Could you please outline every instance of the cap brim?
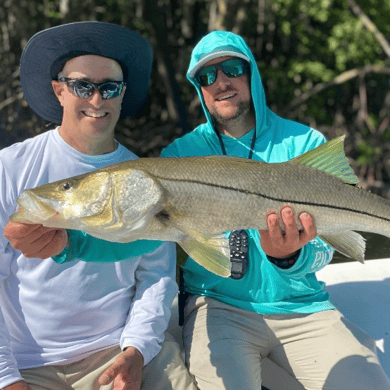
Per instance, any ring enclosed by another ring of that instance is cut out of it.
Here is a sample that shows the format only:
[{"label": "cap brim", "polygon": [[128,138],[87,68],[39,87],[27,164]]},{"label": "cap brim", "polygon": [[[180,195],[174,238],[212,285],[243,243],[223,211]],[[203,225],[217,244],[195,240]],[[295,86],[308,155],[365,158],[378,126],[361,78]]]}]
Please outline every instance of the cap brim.
[{"label": "cap brim", "polygon": [[202,58],[202,59],[198,61],[189,73],[189,76],[193,78],[200,69],[206,64],[210,61],[217,58],[227,56],[229,56],[241,58],[247,61],[247,62],[251,62],[250,61],[249,57],[240,52],[229,50],[222,50],[224,51],[213,52],[215,53],[210,53]]}]

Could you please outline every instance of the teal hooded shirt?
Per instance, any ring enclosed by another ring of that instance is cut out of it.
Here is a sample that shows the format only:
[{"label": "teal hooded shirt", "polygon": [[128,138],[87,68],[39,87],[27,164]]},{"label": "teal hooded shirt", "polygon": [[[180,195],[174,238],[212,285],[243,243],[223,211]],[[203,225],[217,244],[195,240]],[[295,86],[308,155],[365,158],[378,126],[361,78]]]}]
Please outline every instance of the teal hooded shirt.
[{"label": "teal hooded shirt", "polygon": [[[261,248],[259,231],[249,230],[249,265],[244,277],[239,280],[219,277],[205,269],[189,258],[183,266],[186,290],[190,293],[208,296],[234,306],[259,313],[266,314],[309,313],[335,308],[329,300],[328,293],[323,290],[324,283],[317,280],[315,272],[327,265],[332,259],[333,250],[321,240],[317,238],[303,247],[296,263],[292,268],[283,270],[270,263]],[[237,51],[245,55],[250,59],[251,77],[251,90],[256,118],[256,127],[239,139],[221,135],[227,154],[231,156],[248,157],[253,136],[256,131],[256,141],[252,158],[257,160],[274,163],[287,161],[326,142],[324,136],[317,131],[304,125],[279,117],[266,106],[266,100],[261,78],[256,62],[249,48],[241,37],[229,32],[220,31],[210,33],[202,39],[194,49],[188,71],[187,76],[198,92],[207,121],[188,134],[176,140],[162,152],[162,157],[173,156],[196,156],[222,154],[221,145],[213,127],[211,117],[205,105],[200,88],[191,72],[200,59],[210,52],[221,49]],[[77,258],[87,261],[120,261],[155,249],[161,242],[142,241],[128,244],[121,244],[103,241],[78,232],[71,232],[69,248],[59,256],[53,258],[59,262],[70,261]]]},{"label": "teal hooded shirt", "polygon": [[[310,313],[334,308],[329,299],[328,293],[323,290],[324,283],[317,280],[315,273],[331,261],[333,250],[318,237],[302,248],[300,256],[292,268],[283,270],[269,262],[260,246],[260,236],[257,230],[249,230],[249,261],[248,268],[243,278],[239,280],[220,277],[208,271],[189,258],[183,267],[186,290],[190,293],[207,296],[240,308],[264,314]],[[256,142],[252,159],[272,163],[285,162],[325,142],[324,135],[309,127],[280,117],[267,108],[262,80],[255,60],[248,46],[241,37],[233,33],[218,30],[209,34],[202,39],[193,50],[187,77],[197,90],[206,119],[206,123],[202,124],[186,135],[176,140],[162,152],[162,157],[172,157],[195,156],[223,154],[220,142],[214,129],[212,119],[205,105],[200,87],[194,77],[193,68],[204,56],[214,51],[228,50],[242,53],[250,59],[251,79],[251,90],[257,126],[239,139],[221,134],[227,155],[248,158],[252,139],[255,131]]]}]

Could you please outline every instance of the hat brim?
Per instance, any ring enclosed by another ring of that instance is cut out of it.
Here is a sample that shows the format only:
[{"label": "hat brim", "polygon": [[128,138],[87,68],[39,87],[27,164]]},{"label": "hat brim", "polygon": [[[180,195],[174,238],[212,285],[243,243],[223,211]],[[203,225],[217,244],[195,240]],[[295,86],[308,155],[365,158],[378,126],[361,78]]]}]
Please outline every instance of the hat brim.
[{"label": "hat brim", "polygon": [[31,108],[45,120],[58,124],[62,122],[63,111],[53,91],[51,82],[63,65],[68,59],[82,55],[93,54],[113,59],[121,65],[126,83],[126,91],[122,102],[121,119],[127,116],[136,116],[147,100],[153,57],[152,48],[149,42],[137,33],[122,26],[103,22],[90,21],[72,23],[50,28],[37,33],[28,42],[22,54],[20,62],[20,79],[25,98]]},{"label": "hat brim", "polygon": [[251,62],[250,61],[249,57],[244,54],[237,51],[229,50],[220,50],[222,51],[212,52],[210,53],[200,59],[191,70],[188,75],[193,78],[196,74],[205,64],[214,59],[221,57],[229,56],[241,58],[247,61],[247,62]]}]

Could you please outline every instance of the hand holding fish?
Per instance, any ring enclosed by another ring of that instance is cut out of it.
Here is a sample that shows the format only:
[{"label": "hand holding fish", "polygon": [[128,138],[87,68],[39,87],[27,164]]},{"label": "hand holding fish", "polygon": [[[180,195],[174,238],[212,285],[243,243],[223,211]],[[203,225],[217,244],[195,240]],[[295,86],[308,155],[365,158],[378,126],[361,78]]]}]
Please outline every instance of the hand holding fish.
[{"label": "hand holding fish", "polygon": [[313,218],[308,213],[302,212],[298,217],[303,229],[299,229],[292,208],[288,206],[283,206],[280,212],[284,227],[284,232],[281,227],[279,215],[273,211],[267,214],[267,222],[268,230],[260,230],[262,248],[267,255],[281,259],[289,257],[317,236],[316,226]]},{"label": "hand holding fish", "polygon": [[99,385],[106,385],[114,381],[114,390],[139,390],[141,385],[142,377],[142,372],[144,364],[144,359],[140,351],[134,347],[128,347],[118,356],[113,364],[103,372],[99,379]]},{"label": "hand holding fish", "polygon": [[25,257],[32,258],[34,257],[44,259],[59,254],[68,244],[68,236],[66,230],[62,229],[45,227],[40,224],[27,224],[9,221],[5,227],[4,231],[4,235],[9,241],[12,247],[21,251]]}]

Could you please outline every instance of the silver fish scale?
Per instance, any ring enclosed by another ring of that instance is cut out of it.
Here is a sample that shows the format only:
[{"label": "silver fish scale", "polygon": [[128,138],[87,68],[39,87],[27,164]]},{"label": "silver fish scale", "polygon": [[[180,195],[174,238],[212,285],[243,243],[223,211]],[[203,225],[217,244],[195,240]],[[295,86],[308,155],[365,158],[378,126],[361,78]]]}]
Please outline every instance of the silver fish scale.
[{"label": "silver fish scale", "polygon": [[346,184],[329,174],[304,165],[293,165],[288,163],[270,164],[250,160],[219,157],[193,158],[142,159],[131,161],[132,168],[143,170],[152,174],[167,191],[168,195],[164,206],[175,223],[210,234],[222,231],[244,228],[266,229],[265,214],[270,209],[277,210],[286,203],[291,204],[297,213],[305,210],[315,216],[318,231],[328,231],[330,225],[333,232],[346,229],[377,231],[390,235],[390,202],[367,192]]},{"label": "silver fish scale", "polygon": [[[298,215],[300,211],[306,211],[314,216],[318,233],[334,234],[339,231],[351,230],[368,231],[390,236],[390,202],[378,196],[346,184],[332,175],[309,166],[289,163],[269,164],[251,160],[218,156],[206,157],[168,158],[152,158],[132,160],[106,167],[94,172],[107,172],[115,182],[115,198],[111,204],[117,209],[121,223],[110,227],[110,231],[105,232],[100,228],[102,234],[109,234],[114,241],[117,234],[124,241],[127,233],[133,239],[140,238],[169,239],[169,234],[178,235],[191,230],[207,235],[211,235],[231,230],[253,228],[266,229],[265,216],[270,209],[277,211],[285,204],[290,204]],[[139,173],[132,177],[134,169]],[[50,192],[47,184],[44,191]],[[100,227],[96,226],[95,233]]]},{"label": "silver fish scale", "polygon": [[[76,184],[68,192],[57,182],[24,192],[18,203],[23,205],[22,210],[10,217],[17,221],[42,223],[46,226],[71,228],[83,230],[97,237],[118,242],[127,242],[139,239],[154,239],[178,242],[189,255],[212,272],[225,277],[230,275],[229,243],[223,232],[240,229],[266,229],[266,213],[270,210],[278,211],[285,204],[291,205],[297,215],[304,210],[314,216],[318,235],[339,251],[359,261],[363,261],[365,244],[361,236],[351,231],[366,231],[390,236],[390,201],[345,183],[340,179],[323,171],[303,164],[299,158],[287,163],[269,164],[251,160],[219,156],[205,157],[136,159],[113,165],[69,180]],[[336,174],[340,174],[339,169],[345,167],[345,156],[341,154],[344,159],[340,166],[336,158],[334,165],[326,166]],[[346,180],[356,182],[352,169],[347,171]],[[96,214],[83,217],[79,210],[89,211]],[[310,166],[312,153],[302,157]],[[321,148],[319,154],[326,159],[326,153]],[[112,190],[108,192],[109,182]]]}]

